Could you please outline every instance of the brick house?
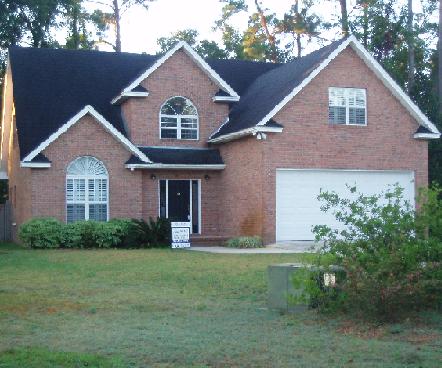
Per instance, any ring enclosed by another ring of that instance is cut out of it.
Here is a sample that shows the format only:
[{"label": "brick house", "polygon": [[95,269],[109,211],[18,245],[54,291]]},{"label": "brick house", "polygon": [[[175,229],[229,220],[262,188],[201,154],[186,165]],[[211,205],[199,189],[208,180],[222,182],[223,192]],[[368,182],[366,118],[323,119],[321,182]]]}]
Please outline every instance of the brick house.
[{"label": "brick house", "polygon": [[311,225],[334,222],[332,218],[320,212],[317,197],[321,189],[344,190],[346,183],[355,184],[365,192],[380,192],[389,184],[400,183],[406,196],[412,202],[417,188],[427,185],[428,139],[438,139],[441,134],[354,37],[348,37],[287,64],[277,64],[230,60],[203,60],[186,43],[180,43],[166,54],[158,56],[103,52],[16,48],[10,49],[3,104],[1,148],[2,166],[9,178],[10,195],[16,226],[35,216],[52,216],[64,221],[87,219],[105,220],[117,217],[145,218],[163,216],[178,221],[190,221],[192,225],[192,241],[206,244],[239,235],[261,235],[266,242],[312,239]]}]

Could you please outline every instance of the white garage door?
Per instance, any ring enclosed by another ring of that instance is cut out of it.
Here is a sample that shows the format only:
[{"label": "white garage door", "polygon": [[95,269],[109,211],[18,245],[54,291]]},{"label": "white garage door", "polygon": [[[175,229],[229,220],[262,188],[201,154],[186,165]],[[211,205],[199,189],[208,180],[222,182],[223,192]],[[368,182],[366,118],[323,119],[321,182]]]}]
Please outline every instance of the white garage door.
[{"label": "white garage door", "polygon": [[363,171],[341,170],[305,170],[277,169],[276,174],[276,241],[303,240],[313,240],[314,236],[311,231],[313,226],[322,224],[337,227],[337,223],[333,216],[320,210],[320,202],[316,199],[321,190],[335,191],[342,196],[349,194],[346,184],[357,186],[358,191],[368,194],[377,194],[387,189],[388,185],[397,183],[404,188],[404,197],[414,205],[414,171]]}]

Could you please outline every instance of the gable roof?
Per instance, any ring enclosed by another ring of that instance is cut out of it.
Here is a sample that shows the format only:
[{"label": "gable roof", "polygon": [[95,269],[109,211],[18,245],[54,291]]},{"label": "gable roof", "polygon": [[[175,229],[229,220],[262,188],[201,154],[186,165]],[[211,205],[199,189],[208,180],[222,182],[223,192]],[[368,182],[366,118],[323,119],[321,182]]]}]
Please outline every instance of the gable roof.
[{"label": "gable roof", "polygon": [[150,67],[141,74],[126,87],[122,90],[120,94],[111,101],[114,103],[118,102],[120,98],[133,91],[141,82],[147,78],[163,64],[173,55],[180,50],[184,51],[207,75],[214,82],[222,89],[230,95],[228,96],[239,98],[239,96],[231,86],[223,79],[219,75],[207,62],[184,41],[179,42],[171,49],[162,56],[157,59]]},{"label": "gable roof", "polygon": [[147,156],[134,145],[120,132],[91,106],[87,105],[58,129],[58,130],[51,134],[46,140],[42,142],[32,151],[22,159],[22,163],[31,163],[33,160],[38,159],[39,163],[46,157],[40,153],[53,142],[62,134],[75,124],[80,121],[81,118],[89,114],[94,117],[96,121],[102,125],[110,134],[130,151],[134,155],[143,162],[147,163],[151,163]]},{"label": "gable roof", "polygon": [[[219,142],[237,138],[243,135],[282,131],[283,127],[275,126],[274,116],[346,47],[352,47],[364,61],[407,109],[420,125],[426,128],[427,132],[417,132],[414,138],[425,139],[438,138],[440,134],[438,130],[354,37],[350,36],[287,64],[234,60],[201,59],[186,43],[180,43],[167,54],[158,56],[108,52],[14,47],[9,50],[9,63],[12,73],[16,123],[21,159],[28,155],[86,106],[90,106],[123,137],[127,137],[120,104],[111,104],[112,99],[130,86],[123,98],[131,97],[144,98],[150,93],[140,86],[139,82],[161,65],[177,50],[182,49],[192,57],[200,66],[220,86],[220,91],[214,96],[215,100],[231,103],[229,116],[212,135],[209,142]],[[234,92],[241,99],[235,104],[230,98]]]},{"label": "gable roof", "polygon": [[74,116],[86,105],[90,105],[122,134],[126,134],[121,114],[120,107],[110,104],[111,99],[120,92],[123,86],[156,60],[157,56],[120,53],[112,53],[93,51],[78,51],[58,49],[43,49],[14,47],[9,50],[9,61],[12,72],[14,101],[16,116],[16,123],[21,159],[25,157],[42,142]]},{"label": "gable roof", "polygon": [[[210,136],[209,141],[214,143],[231,140],[254,131],[261,126],[268,126],[268,122],[338,55],[350,45],[368,66],[417,121],[420,125],[425,127],[430,133],[424,137],[429,138],[439,138],[440,134],[438,130],[381,66],[352,35],[348,37],[334,42],[329,45],[292,62],[280,66],[257,77],[241,97],[240,101],[230,110],[229,120]],[[424,138],[423,136],[414,136],[418,138]]]}]

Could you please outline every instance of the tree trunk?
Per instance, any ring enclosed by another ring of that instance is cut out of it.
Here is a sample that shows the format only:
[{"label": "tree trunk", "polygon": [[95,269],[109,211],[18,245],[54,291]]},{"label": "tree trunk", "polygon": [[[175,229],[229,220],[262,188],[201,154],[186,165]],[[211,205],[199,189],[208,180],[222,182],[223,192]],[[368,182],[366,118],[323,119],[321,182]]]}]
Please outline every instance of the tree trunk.
[{"label": "tree trunk", "polygon": [[[300,58],[302,53],[301,34],[300,36],[299,32],[296,32],[296,36],[297,52],[297,58]],[[299,2],[300,1],[296,0],[294,6],[294,10],[296,19],[296,23],[297,25],[300,20],[299,13]]]},{"label": "tree trunk", "polygon": [[266,35],[266,37],[269,43],[271,51],[271,58],[272,62],[277,62],[277,56],[275,38],[270,32],[268,28],[267,21],[263,12],[258,2],[258,0],[254,0],[256,7],[257,10],[260,17],[261,23],[261,25]]},{"label": "tree trunk", "polygon": [[408,0],[408,16],[407,20],[408,42],[408,89],[408,93],[410,96],[414,88],[415,82],[415,57],[414,44],[413,21],[413,16],[414,18],[412,6],[413,4],[413,0]]},{"label": "tree trunk", "polygon": [[72,21],[72,32],[73,48],[75,49],[79,49],[80,43],[80,39],[78,27],[79,21],[79,14],[80,10],[78,4],[74,4],[73,6]]},{"label": "tree trunk", "polygon": [[349,34],[348,11],[347,13],[347,4],[346,0],[338,0],[340,1],[341,15],[341,24],[343,37],[347,37]]},{"label": "tree trunk", "polygon": [[115,46],[114,48],[116,52],[121,52],[122,50],[121,43],[121,39],[120,10],[118,2],[118,0],[113,0],[113,6],[115,21],[116,33],[116,37]]},{"label": "tree trunk", "polygon": [[369,6],[368,2],[365,2],[362,4],[363,8],[363,44],[366,49],[368,46],[368,6]]},{"label": "tree trunk", "polygon": [[439,18],[438,39],[438,87],[439,107],[439,113],[442,117],[442,9],[440,1],[439,2]]}]

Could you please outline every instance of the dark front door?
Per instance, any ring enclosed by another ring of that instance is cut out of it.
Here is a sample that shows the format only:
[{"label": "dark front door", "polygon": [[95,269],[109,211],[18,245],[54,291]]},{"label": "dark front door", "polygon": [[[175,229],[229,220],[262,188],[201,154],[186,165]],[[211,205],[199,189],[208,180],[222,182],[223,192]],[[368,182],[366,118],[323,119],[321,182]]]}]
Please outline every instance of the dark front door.
[{"label": "dark front door", "polygon": [[190,180],[169,180],[168,185],[168,218],[173,222],[185,222],[190,221]]}]

